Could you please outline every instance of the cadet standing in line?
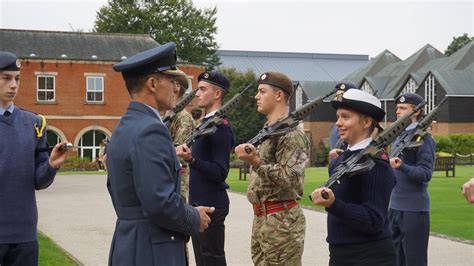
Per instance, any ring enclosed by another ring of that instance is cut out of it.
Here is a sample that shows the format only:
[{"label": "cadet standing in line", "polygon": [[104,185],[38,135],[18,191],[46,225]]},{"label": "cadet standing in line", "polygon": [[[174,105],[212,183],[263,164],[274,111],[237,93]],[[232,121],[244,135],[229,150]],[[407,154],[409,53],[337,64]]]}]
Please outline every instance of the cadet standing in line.
[{"label": "cadet standing in line", "polygon": [[[175,117],[168,125],[168,129],[174,144],[174,146],[178,146],[184,143],[186,139],[190,136],[194,128],[194,121],[190,113],[184,109],[177,113]],[[181,167],[180,171],[181,175],[181,194],[186,203],[188,198],[189,192],[189,172],[187,163],[179,157]],[[175,104],[182,98],[186,91],[186,88],[188,88],[188,80],[184,71],[182,76],[176,76],[175,80],[177,83],[178,89],[175,94],[174,100]]]},{"label": "cadet standing in line", "polygon": [[[249,163],[252,167],[247,193],[248,200],[253,205],[254,215],[251,242],[251,251],[252,259],[255,265],[301,265],[304,247],[305,227],[305,218],[301,208],[297,201],[303,196],[305,166],[308,160],[309,146],[309,140],[299,126],[284,135],[271,138],[260,144],[258,152],[252,144],[241,144],[235,148],[236,157]],[[291,80],[285,74],[277,72],[268,72],[261,75],[258,79],[258,92],[255,97],[258,111],[268,117],[265,127],[271,125],[287,116],[289,99],[294,91]],[[251,152],[247,154],[246,149],[250,148]]]},{"label": "cadet standing in line", "polygon": [[[428,182],[431,180],[434,167],[435,151],[435,143],[430,134],[428,133],[422,137],[423,145],[416,149],[405,149],[400,157],[395,157],[390,159],[390,163],[396,174],[397,183],[392,192],[390,203],[389,215],[395,248],[397,253],[398,265],[414,265],[427,265],[427,253],[430,229],[430,200],[428,190]],[[413,111],[413,108],[424,101],[422,97],[414,93],[406,93],[399,96],[395,99],[397,119]],[[422,115],[423,110],[420,110],[411,117],[412,123],[406,128],[405,132],[394,141],[392,148],[396,146],[400,139],[416,130],[416,126]]]},{"label": "cadet standing in line", "polygon": [[[176,148],[178,156],[187,161],[190,167],[189,202],[193,204],[211,206],[215,207],[215,211],[211,216],[212,221],[209,226],[209,228],[198,237],[192,237],[194,252],[197,265],[217,265],[219,266],[226,265],[226,261],[224,248],[225,238],[225,228],[224,221],[229,212],[229,198],[226,190],[230,187],[225,181],[229,171],[230,154],[234,145],[234,135],[226,118],[221,125],[217,125],[216,133],[198,138],[192,147],[192,151],[184,144]],[[203,123],[212,117],[221,106],[222,100],[229,88],[230,84],[226,77],[218,72],[202,72],[198,78],[198,91],[196,94],[198,107],[205,109],[206,114],[203,119]]]},{"label": "cadet standing in line", "polygon": [[107,156],[108,174],[107,187],[116,213],[118,217],[109,255],[109,265],[185,265],[185,242],[188,237],[206,229],[210,221],[209,215],[213,209],[208,207],[192,207],[184,203],[180,195],[179,163],[169,132],[162,122],[158,112],[172,109],[174,93],[177,89],[174,78],[182,73],[177,71],[176,60],[175,43],[168,43],[143,52],[114,65],[114,70],[122,73],[128,91],[132,99],[125,114],[117,126],[107,147]]},{"label": "cadet standing in line", "polygon": [[[373,158],[375,164],[372,169],[344,179],[332,189],[328,188],[318,188],[311,193],[311,198],[314,204],[324,206],[328,213],[327,218],[328,235],[327,240],[329,246],[330,258],[329,265],[396,265],[396,257],[387,215],[390,196],[392,189],[395,184],[395,174],[390,166],[387,155],[386,154],[380,158]],[[341,101],[332,100],[331,104],[336,109],[337,117],[336,125],[338,129],[340,138],[348,144],[347,149],[329,166],[329,173],[333,174],[335,169],[342,162],[360,152],[368,146],[372,140],[371,136],[374,132],[385,115],[385,111],[381,107],[381,102],[375,97],[360,90],[350,89],[343,94]],[[328,199],[324,199],[321,194],[324,190],[329,195]]]},{"label": "cadet standing in line", "polygon": [[38,218],[35,191],[47,188],[52,184],[57,170],[66,158],[66,151],[61,151],[60,147],[68,142],[62,141],[54,147],[49,158],[47,152],[38,152],[37,148],[47,148],[45,125],[45,121],[36,114],[19,108],[13,103],[19,89],[21,64],[17,57],[12,53],[0,51],[0,265],[38,265],[38,253],[37,226]]}]

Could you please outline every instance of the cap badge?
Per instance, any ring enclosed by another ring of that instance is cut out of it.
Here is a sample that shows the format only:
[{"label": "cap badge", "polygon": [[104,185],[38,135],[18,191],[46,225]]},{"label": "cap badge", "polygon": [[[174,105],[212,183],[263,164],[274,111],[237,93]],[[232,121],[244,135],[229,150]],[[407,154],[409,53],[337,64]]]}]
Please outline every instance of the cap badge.
[{"label": "cap badge", "polygon": [[406,100],[404,96],[401,96],[399,100],[399,102],[403,103],[403,102],[407,101]]},{"label": "cap badge", "polygon": [[19,59],[17,59],[16,61],[16,65],[19,69],[21,67],[21,63]]},{"label": "cap badge", "polygon": [[266,74],[262,74],[261,78],[259,79],[264,80],[268,77],[267,76]]},{"label": "cap badge", "polygon": [[205,79],[208,79],[209,77],[209,73],[205,73],[204,76]]},{"label": "cap badge", "polygon": [[345,84],[341,84],[340,87],[341,90],[345,90]]}]

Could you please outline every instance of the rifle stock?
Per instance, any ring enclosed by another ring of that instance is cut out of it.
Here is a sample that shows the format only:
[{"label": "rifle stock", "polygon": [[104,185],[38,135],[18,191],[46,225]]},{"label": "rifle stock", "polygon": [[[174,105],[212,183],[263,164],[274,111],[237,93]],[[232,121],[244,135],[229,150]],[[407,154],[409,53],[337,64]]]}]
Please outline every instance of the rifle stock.
[{"label": "rifle stock", "polygon": [[192,101],[196,94],[198,90],[199,89],[196,89],[191,91],[191,92],[187,94],[178,102],[174,108],[173,108],[168,112],[166,114],[163,118],[163,123],[167,126],[172,121],[173,121],[177,114],[181,111]]}]

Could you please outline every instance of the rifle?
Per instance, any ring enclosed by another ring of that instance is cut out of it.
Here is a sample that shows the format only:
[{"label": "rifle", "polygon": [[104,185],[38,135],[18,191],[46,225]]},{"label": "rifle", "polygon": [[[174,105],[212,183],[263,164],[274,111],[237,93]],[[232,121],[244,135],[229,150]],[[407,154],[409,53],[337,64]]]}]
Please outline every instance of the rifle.
[{"label": "rifle", "polygon": [[[316,107],[322,104],[323,100],[335,93],[336,89],[323,96],[317,98],[307,103],[306,104],[290,113],[286,118],[271,125],[262,129],[256,136],[246,143],[251,144],[254,146],[258,146],[266,140],[272,137],[286,134],[299,124],[301,120],[313,112]],[[247,154],[251,154],[251,149],[246,146],[245,150]]]},{"label": "rifle", "polygon": [[196,94],[198,90],[199,89],[197,89],[193,90],[184,96],[176,105],[176,106],[166,113],[162,120],[166,127],[172,121],[173,121],[177,114],[181,111],[192,101]]},{"label": "rifle", "polygon": [[192,133],[185,142],[188,147],[191,147],[199,137],[212,134],[216,132],[218,125],[222,123],[226,115],[230,110],[236,106],[238,102],[242,99],[244,94],[253,86],[250,84],[245,87],[242,91],[236,94],[228,101],[209,119],[194,129]]},{"label": "rifle", "polygon": [[414,130],[409,134],[405,135],[397,144],[398,145],[392,149],[391,157],[398,157],[402,154],[405,149],[411,149],[419,147],[424,144],[422,137],[426,134],[426,130],[430,127],[435,117],[439,111],[440,106],[442,106],[447,99],[445,96],[440,103],[429,113],[421,120],[417,123],[416,130]]},{"label": "rifle", "polygon": [[[340,184],[341,177],[347,176],[349,177],[370,170],[375,166],[374,157],[379,157],[384,152],[384,148],[393,142],[397,136],[401,134],[411,123],[411,116],[423,107],[427,103],[422,102],[413,109],[410,113],[405,115],[396,121],[383,131],[374,139],[370,143],[364,150],[351,156],[342,162],[335,168],[333,173],[327,182],[322,187],[330,188],[336,184]],[[325,190],[321,194],[324,199],[328,199],[329,195]],[[365,161],[358,163],[365,158]]]},{"label": "rifle", "polygon": [[[59,149],[59,151],[67,151],[72,149],[73,147],[74,146],[70,143],[64,143]],[[36,149],[35,152],[39,153],[40,152],[51,152],[53,150],[54,146],[51,146],[47,145],[47,147],[41,148]]]}]

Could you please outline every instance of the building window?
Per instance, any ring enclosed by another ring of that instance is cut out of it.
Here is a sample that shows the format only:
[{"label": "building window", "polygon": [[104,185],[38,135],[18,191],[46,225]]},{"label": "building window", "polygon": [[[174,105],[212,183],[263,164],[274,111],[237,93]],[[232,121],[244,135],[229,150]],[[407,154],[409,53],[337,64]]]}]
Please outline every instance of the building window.
[{"label": "building window", "polygon": [[414,79],[412,78],[410,78],[408,82],[406,84],[401,93],[401,94],[410,93],[415,93],[417,86],[417,85]]},{"label": "building window", "polygon": [[188,88],[186,89],[186,93],[188,93],[192,91],[193,90],[192,85],[192,78],[187,77],[188,83]]},{"label": "building window", "polygon": [[296,91],[296,96],[295,109],[296,109],[300,108],[303,104],[303,94],[301,86],[297,86]]},{"label": "building window", "polygon": [[425,110],[425,114],[429,113],[433,109],[435,105],[436,91],[436,81],[433,75],[431,73],[426,80],[425,83],[425,98],[426,104],[424,110]]},{"label": "building window", "polygon": [[37,100],[40,101],[55,101],[55,76],[47,75],[38,75],[37,78]]},{"label": "building window", "polygon": [[55,146],[57,144],[61,142],[61,140],[58,134],[55,132],[51,130],[47,130],[46,137],[47,135],[47,142],[49,146]]},{"label": "building window", "polygon": [[97,130],[90,130],[81,136],[77,147],[78,157],[85,158],[86,158],[92,161],[95,161],[98,156],[98,155],[100,148],[100,142],[104,139],[108,139],[105,133],[101,131]]},{"label": "building window", "polygon": [[87,81],[87,94],[86,101],[89,102],[103,102],[104,100],[104,77],[96,76],[88,76],[86,77]]},{"label": "building window", "polygon": [[361,90],[372,95],[373,95],[373,90],[369,83],[366,81],[364,81],[363,86],[362,84]]}]

